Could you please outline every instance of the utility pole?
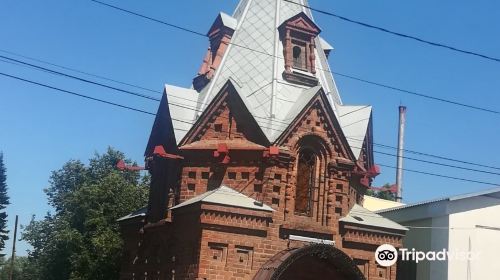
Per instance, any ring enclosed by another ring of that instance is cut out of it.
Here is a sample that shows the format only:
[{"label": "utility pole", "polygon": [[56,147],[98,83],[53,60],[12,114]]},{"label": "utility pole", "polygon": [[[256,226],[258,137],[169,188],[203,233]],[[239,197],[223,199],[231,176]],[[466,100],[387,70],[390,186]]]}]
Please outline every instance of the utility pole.
[{"label": "utility pole", "polygon": [[9,276],[9,280],[13,280],[14,258],[15,260],[15,248],[17,236],[18,220],[18,215],[16,215],[15,221],[15,225],[13,243],[12,252],[10,269]]},{"label": "utility pole", "polygon": [[399,122],[398,139],[397,162],[396,182],[397,188],[396,199],[397,203],[402,201],[403,181],[403,162],[404,140],[404,134],[406,118],[406,106],[399,106]]}]

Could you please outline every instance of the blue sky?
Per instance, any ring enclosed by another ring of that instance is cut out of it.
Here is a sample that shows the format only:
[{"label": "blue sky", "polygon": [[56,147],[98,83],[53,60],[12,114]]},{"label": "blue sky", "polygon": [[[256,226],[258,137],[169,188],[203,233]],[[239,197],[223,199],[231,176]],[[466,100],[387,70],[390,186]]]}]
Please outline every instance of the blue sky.
[{"label": "blue sky", "polygon": [[[188,87],[196,73],[208,44],[205,39],[106,8],[86,0],[70,1],[57,0],[35,1],[4,0],[0,5],[0,49],[10,51],[160,91],[164,83]],[[58,93],[51,90],[0,77],[0,149],[4,154],[12,205],[7,208],[12,229],[15,214],[20,215],[20,224],[27,224],[33,214],[40,218],[50,209],[43,191],[47,186],[51,171],[56,170],[70,159],[88,160],[95,152],[104,152],[107,146],[113,146],[140,163],[153,120],[150,116]],[[315,20],[323,30],[321,35],[336,48],[330,56],[330,63],[334,71],[431,95],[496,110],[500,110],[500,63],[429,46],[358,26],[316,13]],[[408,106],[406,148],[427,153],[500,167],[500,116],[435,102],[360,83],[338,76],[336,81],[345,104],[371,104],[374,108],[374,142],[395,146],[397,137],[398,107],[401,103]],[[353,0],[329,1],[311,0],[309,5],[348,17],[409,34],[494,56],[500,57],[500,3],[496,1],[397,1],[383,0],[375,1]],[[219,1],[158,1],[108,0],[113,4],[205,33],[220,10],[231,14],[237,0]],[[158,103],[117,93],[112,91],[10,64],[0,61],[0,71],[156,113]],[[457,181],[405,172],[404,177],[404,200],[410,202],[490,188],[485,185]],[[500,176],[464,171],[405,160],[407,168],[496,183],[500,183]],[[383,173],[376,179],[375,186],[394,181],[395,170],[382,167]],[[395,166],[395,158],[375,154],[376,162]],[[20,241],[17,253],[24,255],[28,245]],[[385,153],[394,151],[375,148]]]}]

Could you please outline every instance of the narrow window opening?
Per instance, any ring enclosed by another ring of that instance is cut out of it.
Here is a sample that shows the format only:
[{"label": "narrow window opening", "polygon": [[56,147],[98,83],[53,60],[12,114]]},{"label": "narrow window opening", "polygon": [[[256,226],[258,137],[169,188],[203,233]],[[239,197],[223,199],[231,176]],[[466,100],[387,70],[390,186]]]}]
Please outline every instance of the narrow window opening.
[{"label": "narrow window opening", "polygon": [[293,64],[294,68],[298,68],[301,69],[305,68],[303,61],[304,63],[303,57],[304,55],[301,47],[297,46],[294,46],[293,49]]},{"label": "narrow window opening", "polygon": [[312,202],[314,183],[315,178],[316,160],[316,155],[310,150],[305,149],[299,153],[297,176],[297,181],[295,199],[295,210],[296,214],[311,216],[312,214]]}]

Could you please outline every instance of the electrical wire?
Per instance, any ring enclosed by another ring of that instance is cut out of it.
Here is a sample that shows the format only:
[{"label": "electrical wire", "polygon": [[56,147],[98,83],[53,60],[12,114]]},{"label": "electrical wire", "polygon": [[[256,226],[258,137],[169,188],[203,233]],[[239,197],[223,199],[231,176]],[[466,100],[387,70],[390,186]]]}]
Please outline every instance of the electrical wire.
[{"label": "electrical wire", "polygon": [[[155,114],[147,111],[116,103],[97,98],[92,97],[67,90],[45,84],[37,82],[20,77],[0,72],[0,75],[21,81],[32,84],[51,89],[64,93],[83,98],[114,106],[154,116]],[[432,176],[440,177],[444,178],[476,183],[488,185],[498,186],[499,184],[481,181],[462,178],[456,177],[440,174],[410,169],[402,169],[409,172],[410,172]],[[171,119],[183,123],[193,124],[190,122],[173,118]],[[395,168],[397,167],[382,164],[378,164],[381,166],[391,168]]]},{"label": "electrical wire", "polygon": [[413,40],[422,43],[433,46],[442,48],[456,52],[460,53],[474,56],[496,62],[500,62],[500,58],[498,58],[476,52],[466,50],[453,46],[435,42],[424,39],[411,35],[405,34],[370,24],[363,22],[351,19],[334,13],[319,9],[299,3],[294,2],[290,0],[282,0],[290,3],[295,4],[319,13],[333,17],[351,23],[382,32],[393,35],[399,37]]},{"label": "electrical wire", "polygon": [[[476,180],[468,179],[457,177],[440,174],[417,170],[402,168],[402,170],[409,172],[414,173],[444,178],[468,182],[481,184],[495,186],[500,186],[500,184],[498,183],[494,183]],[[378,163],[378,165],[389,168],[396,169],[398,167]]]},{"label": "electrical wire", "polygon": [[0,58],[24,65],[37,69],[62,76],[73,79],[81,81],[87,83],[103,87],[116,91],[122,92],[131,95],[144,98],[147,99],[156,101],[160,101],[160,99],[146,95],[141,94],[134,92],[122,89],[100,83],[86,79],[72,75],[71,75],[43,67],[12,58],[6,56],[0,55]]},{"label": "electrical wire", "polygon": [[[338,75],[350,79],[396,91],[403,93],[421,97],[427,99],[441,102],[476,110],[500,115],[500,111],[467,104],[452,100],[430,96],[425,94],[419,93],[415,91],[407,90],[401,88],[380,83],[336,72],[316,67],[318,70]],[[180,30],[202,37],[208,37],[204,34],[184,27],[147,16],[122,8],[99,1],[95,0],[88,0],[93,2],[128,14],[133,15]],[[284,60],[284,58],[279,56],[268,53],[264,51],[256,50],[233,42],[229,42],[228,45],[233,45],[244,49],[276,58]]]},{"label": "electrical wire", "polygon": [[[124,90],[119,88],[113,87],[100,83],[84,79],[74,76],[43,67],[24,62],[19,60],[0,55],[0,61],[5,62],[13,63],[13,64],[31,67],[37,70],[43,71],[48,73],[55,74],[85,82],[95,85],[101,86],[105,88],[112,89],[116,91],[134,95],[140,97],[157,101],[160,101],[160,99],[144,96],[140,94]],[[403,158],[411,160],[437,165],[454,168],[471,171],[490,174],[496,175],[500,175],[499,173],[492,172],[457,166],[418,159],[413,158],[405,156]],[[174,102],[169,102],[171,105],[198,112],[203,112],[203,111],[187,105],[178,104]],[[339,116],[342,117],[366,108],[370,106],[364,106]],[[374,151],[375,153],[397,157],[397,155],[386,153],[379,151]],[[188,121],[184,121],[182,122],[193,124]],[[200,103],[189,99],[185,99],[198,103]],[[290,124],[286,123],[283,125],[287,126]],[[268,128],[276,130],[281,131],[274,128]],[[358,148],[362,147],[355,147]]]}]

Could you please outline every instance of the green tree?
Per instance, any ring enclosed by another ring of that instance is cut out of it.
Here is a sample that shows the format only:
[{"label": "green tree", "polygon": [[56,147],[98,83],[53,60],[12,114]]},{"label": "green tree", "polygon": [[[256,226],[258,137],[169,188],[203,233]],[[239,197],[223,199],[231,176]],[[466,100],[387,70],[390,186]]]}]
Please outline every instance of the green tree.
[{"label": "green tree", "polygon": [[[54,207],[54,213],[49,213],[41,220],[32,219],[30,223],[23,229],[22,239],[26,240],[32,247],[28,258],[30,263],[29,267],[34,279],[51,280],[118,279],[122,249],[122,244],[117,219],[145,205],[147,200],[149,177],[140,175],[138,171],[120,171],[116,169],[116,163],[124,158],[124,154],[110,148],[103,155],[97,154],[90,160],[88,166],[77,160],[72,160],[68,162],[60,169],[52,173],[49,183],[49,187],[45,189],[50,205]],[[130,164],[131,160],[124,160]]]},{"label": "green tree", "polygon": [[[22,256],[17,256],[14,263],[13,270],[13,280],[30,280],[37,279],[32,277],[36,276],[32,273],[31,265],[28,257]],[[10,271],[11,265],[10,258],[5,261],[2,260],[2,263],[6,263],[0,269],[0,280],[9,280]]]},{"label": "green tree", "polygon": [[387,200],[396,201],[396,197],[394,193],[390,191],[391,185],[387,183],[381,187],[381,190],[368,190],[366,194],[370,196],[378,198]]},{"label": "green tree", "polygon": [[[0,153],[0,251],[3,251],[5,248],[5,242],[9,239],[7,227],[7,214],[5,209],[9,204],[9,198],[7,192],[7,184],[6,169],[3,160],[3,153]],[[5,256],[5,254],[0,254],[0,256]]]}]

